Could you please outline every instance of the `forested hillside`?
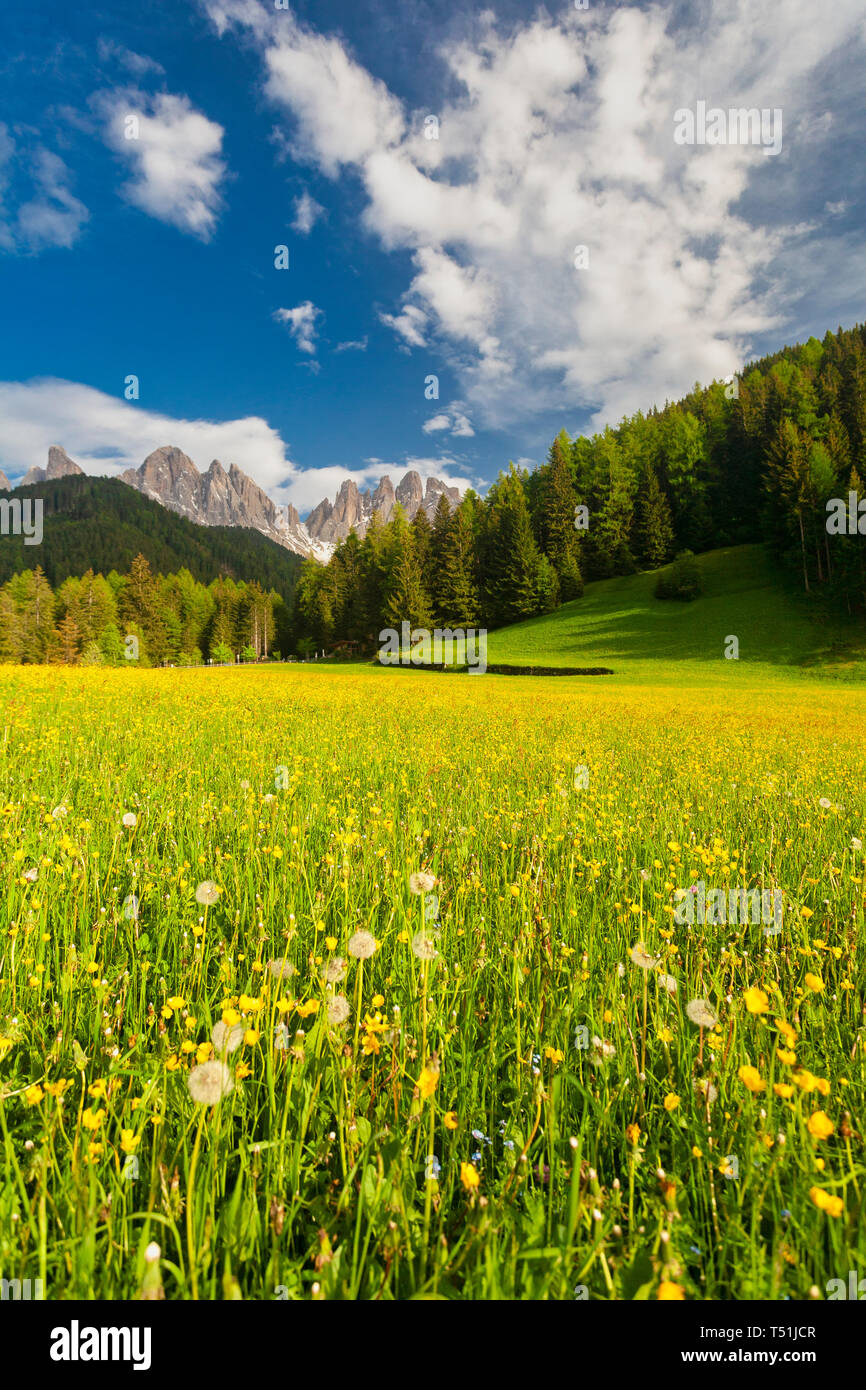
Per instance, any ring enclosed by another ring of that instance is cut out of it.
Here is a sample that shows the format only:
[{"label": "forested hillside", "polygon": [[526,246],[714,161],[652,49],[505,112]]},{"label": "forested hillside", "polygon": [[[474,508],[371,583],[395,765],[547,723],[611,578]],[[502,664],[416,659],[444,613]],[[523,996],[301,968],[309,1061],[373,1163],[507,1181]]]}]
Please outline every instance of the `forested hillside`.
[{"label": "forested hillside", "polygon": [[146,666],[169,662],[193,665],[208,659],[229,663],[240,653],[246,661],[270,655],[288,640],[288,609],[282,596],[274,590],[266,591],[256,580],[245,584],[223,576],[204,586],[184,567],[174,574],[154,575],[145,556],[137,555],[126,575],[113,570],[105,576],[88,569],[82,577],[68,576],[54,592],[41,566],[15,574],[0,590],[0,662],[112,665],[132,663]]},{"label": "forested hillside", "polygon": [[38,561],[52,586],[71,576],[81,576],[89,569],[106,574],[111,570],[126,571],[137,554],[143,554],[155,572],[167,574],[186,568],[195,580],[207,584],[223,575],[275,589],[289,602],[302,564],[300,557],[255,530],[237,527],[199,525],[149,499],[117,479],[90,477],[67,477],[18,488],[6,497],[43,499],[43,543],[38,547],[24,544],[23,536],[5,535],[0,540],[0,583]]},{"label": "forested hillside", "polygon": [[683,400],[624,419],[618,427],[572,440],[564,429],[554,440],[546,463],[530,474],[511,465],[482,500],[470,491],[452,513],[443,503],[431,525],[424,516],[371,526],[362,542],[350,534],[325,568],[307,561],[297,590],[296,637],[318,645],[342,639],[371,642],[380,628],[407,620],[417,627],[483,625],[493,628],[546,612],[582,593],[584,580],[607,578],[661,566],[678,553],[766,540],[781,563],[799,575],[803,589],[841,613],[860,615],[866,610],[866,541],[862,535],[828,535],[826,503],[862,491],[866,467],[866,326],[862,325],[779,351],[750,365],[738,379],[695,388]]}]

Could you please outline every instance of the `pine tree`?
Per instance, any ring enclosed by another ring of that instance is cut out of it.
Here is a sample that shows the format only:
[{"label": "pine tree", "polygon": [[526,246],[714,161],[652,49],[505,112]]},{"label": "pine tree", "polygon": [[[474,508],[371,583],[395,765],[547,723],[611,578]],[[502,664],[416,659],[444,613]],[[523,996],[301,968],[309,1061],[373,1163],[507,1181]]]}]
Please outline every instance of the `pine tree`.
[{"label": "pine tree", "polygon": [[[474,539],[472,503],[463,500],[452,513],[444,496],[440,501],[434,532],[434,607],[436,624],[441,628],[477,627],[481,620],[481,610]],[[443,502],[447,510],[447,516],[442,510]]]},{"label": "pine tree", "polygon": [[67,613],[55,630],[56,639],[57,659],[67,665],[77,664],[79,655],[81,633],[71,613]]},{"label": "pine tree", "polygon": [[539,497],[541,510],[540,525],[543,548],[556,571],[562,600],[567,601],[578,597],[584,592],[579,560],[579,540],[575,525],[576,497],[570,468],[571,441],[566,431],[562,430],[551,445],[547,467],[541,471]]},{"label": "pine tree", "polygon": [[432,616],[430,599],[424,585],[419,561],[411,532],[402,509],[397,506],[394,518],[388,527],[390,556],[389,574],[384,607],[384,624],[400,631],[402,622],[408,622],[411,628],[432,628]]},{"label": "pine tree", "polygon": [[540,603],[539,586],[540,554],[533,536],[522,476],[512,463],[507,474],[500,474],[493,490],[493,499],[488,512],[484,550],[484,577],[486,604],[492,625],[519,621],[538,612]]},{"label": "pine tree", "polygon": [[666,564],[670,558],[673,550],[674,534],[669,504],[660,487],[654,466],[650,463],[646,469],[639,510],[640,515],[639,532],[642,557],[648,569],[656,569]]}]

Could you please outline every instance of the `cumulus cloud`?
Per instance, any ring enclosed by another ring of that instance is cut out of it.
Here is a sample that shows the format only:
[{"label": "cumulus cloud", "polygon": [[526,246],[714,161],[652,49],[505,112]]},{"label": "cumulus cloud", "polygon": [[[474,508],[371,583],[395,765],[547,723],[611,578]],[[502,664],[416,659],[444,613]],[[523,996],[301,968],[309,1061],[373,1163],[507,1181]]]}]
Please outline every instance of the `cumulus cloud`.
[{"label": "cumulus cloud", "polygon": [[94,97],[94,104],[104,121],[104,136],[107,144],[132,167],[132,176],[120,191],[127,201],[151,216],[207,242],[213,236],[222,206],[220,187],[227,170],[221,155],[224,129],[194,108],[187,97],[166,93],[147,95],[135,90],[117,90]]},{"label": "cumulus cloud", "polygon": [[316,321],[323,312],[310,301],[306,301],[291,309],[279,308],[272,315],[275,321],[286,324],[300,351],[311,355],[315,353]]},{"label": "cumulus cloud", "polygon": [[380,312],[379,317],[382,323],[393,329],[404,342],[410,346],[424,346],[427,340],[425,335],[428,322],[428,316],[424,310],[417,305],[408,303],[400,314],[394,315],[384,312]]},{"label": "cumulus cloud", "polygon": [[470,484],[460,473],[460,465],[447,453],[438,458],[406,458],[396,464],[370,457],[361,469],[334,467],[302,469],[289,457],[288,446],[268,421],[256,416],[224,421],[180,418],[150,410],[82,384],[51,377],[22,382],[0,382],[0,466],[13,481],[34,465],[45,466],[50,445],[60,443],[90,476],[116,476],[128,468],[137,468],[152,450],[168,444],[179,446],[203,473],[215,457],[227,468],[234,462],[279,503],[292,503],[303,515],[325,497],[334,498],[344,478],[353,478],[360,488],[374,488],[380,477],[389,472],[395,483],[412,467],[423,477],[436,476],[464,491]]},{"label": "cumulus cloud", "polygon": [[24,382],[0,382],[0,465],[9,476],[26,472],[33,464],[44,466],[50,444],[61,444],[88,474],[115,475],[130,467],[138,467],[149,452],[165,444],[176,444],[204,471],[215,457],[227,466],[234,461],[264,487],[274,486],[295,470],[279,433],[257,416],[222,422],[179,418],[146,409],[83,384],[54,378],[42,378]]},{"label": "cumulus cloud", "polygon": [[468,417],[458,406],[454,405],[446,412],[439,413],[431,417],[423,424],[422,428],[425,433],[431,433],[448,430],[452,436],[469,438],[474,436],[475,432]]},{"label": "cumulus cloud", "polygon": [[[70,191],[71,173],[59,156],[41,145],[21,151],[5,125],[0,124],[0,249],[9,253],[36,254],[48,248],[70,248],[78,241],[83,227],[89,219],[88,209]],[[15,199],[14,192],[20,192],[23,186],[31,196]]]},{"label": "cumulus cloud", "polygon": [[323,216],[325,210],[306,190],[294,203],[295,214],[292,224],[292,228],[302,234],[309,234],[316,221]]},{"label": "cumulus cloud", "polygon": [[[791,322],[794,278],[780,273],[801,251],[805,218],[775,197],[797,169],[802,185],[839,127],[833,112],[838,77],[862,66],[865,18],[861,0],[837,0],[816,24],[813,0],[779,0],[770,8],[742,0],[708,0],[694,11],[673,3],[558,11],[500,25],[490,9],[476,16],[463,36],[443,38],[437,53],[445,68],[439,141],[424,139],[423,114],[412,112],[342,44],[252,0],[215,0],[208,6],[220,33],[239,25],[261,53],[266,95],[284,111],[290,151],[333,179],[354,172],[365,195],[364,223],[386,249],[409,252],[414,269],[400,301],[379,313],[405,350],[437,345],[457,372],[467,407],[485,423],[502,426],[544,408],[584,407],[604,422],[740,368],[753,342]],[[684,146],[673,142],[674,113],[702,99],[711,106],[783,109],[782,154],[768,159],[756,145]],[[576,265],[575,247],[586,246],[586,265]],[[821,202],[830,201],[840,190],[822,187]]]}]

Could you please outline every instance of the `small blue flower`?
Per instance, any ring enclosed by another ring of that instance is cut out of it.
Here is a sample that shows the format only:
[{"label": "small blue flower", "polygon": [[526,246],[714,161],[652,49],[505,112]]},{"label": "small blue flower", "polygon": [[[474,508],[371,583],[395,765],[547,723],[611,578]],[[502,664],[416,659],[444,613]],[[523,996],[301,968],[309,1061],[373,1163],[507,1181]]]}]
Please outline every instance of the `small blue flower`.
[{"label": "small blue flower", "polygon": [[474,1129],[471,1133],[472,1133],[472,1137],[476,1139],[476,1141],[481,1142],[484,1138],[483,1132],[478,1129]]},{"label": "small blue flower", "polygon": [[514,1146],[514,1141],[510,1140],[504,1140],[504,1147],[510,1149],[514,1149],[515,1145]]},{"label": "small blue flower", "polygon": [[476,1151],[471,1157],[473,1164],[477,1163],[481,1161],[482,1156],[480,1151]]}]

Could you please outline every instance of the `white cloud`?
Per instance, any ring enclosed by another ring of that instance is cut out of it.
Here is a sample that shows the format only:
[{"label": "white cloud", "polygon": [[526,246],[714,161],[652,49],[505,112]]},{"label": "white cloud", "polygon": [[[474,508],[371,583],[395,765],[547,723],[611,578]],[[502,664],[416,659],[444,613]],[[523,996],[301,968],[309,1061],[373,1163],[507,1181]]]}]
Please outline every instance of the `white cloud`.
[{"label": "white cloud", "polygon": [[302,234],[309,234],[316,221],[324,214],[325,210],[306,190],[300,197],[295,200],[295,216],[292,225],[293,229]]},{"label": "white cloud", "polygon": [[368,337],[366,334],[362,340],[350,340],[338,343],[334,349],[335,352],[341,352],[351,350],[366,351],[368,344]]},{"label": "white cloud", "polygon": [[227,468],[232,461],[249,473],[264,487],[273,486],[294,470],[278,432],[257,416],[224,422],[177,418],[153,411],[82,384],[53,378],[43,378],[24,382],[0,382],[0,466],[9,474],[23,473],[33,464],[44,466],[50,444],[61,444],[86,472],[96,475],[116,474],[129,467],[138,467],[149,452],[168,443],[179,446],[204,472],[213,458],[219,458]]},{"label": "white cloud", "polygon": [[458,405],[452,405],[447,412],[439,413],[431,417],[423,424],[422,428],[425,433],[430,433],[448,430],[452,436],[469,438],[474,436],[475,432],[469,419]]},{"label": "white cloud", "polygon": [[98,56],[101,62],[119,64],[138,77],[145,76],[149,74],[160,75],[164,73],[164,68],[157,61],[128,49],[110,38],[99,38],[97,48]]},{"label": "white cloud", "polygon": [[[751,0],[709,0],[693,12],[671,0],[644,8],[594,6],[582,13],[568,5],[500,26],[489,9],[475,17],[465,37],[444,37],[437,53],[446,70],[438,142],[423,139],[423,113],[412,113],[340,43],[249,0],[217,0],[209,7],[221,32],[242,23],[262,52],[266,94],[287,113],[291,152],[334,179],[351,169],[365,191],[364,224],[386,248],[410,252],[414,271],[399,304],[379,313],[406,349],[437,346],[458,376],[467,410],[489,425],[504,426],[543,408],[589,408],[599,424],[740,368],[753,341],[790,322],[797,281],[789,272],[805,235],[801,212],[786,221],[773,194],[798,169],[805,184],[827,141],[837,136],[833,97],[862,65],[866,19],[861,0],[835,0],[816,25],[814,0],[779,0],[772,6],[755,6]],[[701,99],[710,105],[783,109],[784,137],[781,155],[768,159],[758,146],[684,147],[673,143],[674,112]],[[831,176],[827,158],[821,201],[843,193],[844,169]],[[841,283],[853,285],[860,267],[852,251]],[[589,247],[589,269],[574,268],[574,246]]]},{"label": "white cloud", "polygon": [[380,477],[389,472],[395,484],[409,468],[415,468],[423,478],[434,475],[463,490],[470,485],[459,473],[460,465],[448,454],[438,458],[405,458],[400,464],[369,457],[361,470],[336,467],[301,469],[291,459],[279,432],[258,416],[224,421],[179,418],[153,411],[82,384],[51,377],[23,382],[0,382],[0,467],[14,480],[34,465],[45,466],[50,445],[59,443],[90,476],[115,476],[129,468],[137,468],[148,454],[162,445],[177,445],[203,473],[215,457],[227,468],[234,462],[278,503],[292,502],[303,515],[325,497],[333,498],[346,477],[354,478],[360,488],[375,487]]},{"label": "white cloud", "polygon": [[157,219],[208,242],[213,235],[222,206],[220,187],[227,171],[221,156],[224,129],[195,109],[187,97],[164,93],[149,96],[137,91],[119,90],[98,95],[93,102],[105,121],[105,138],[110,147],[133,167],[133,177],[121,190],[127,201]]},{"label": "white cloud", "polygon": [[379,318],[386,326],[391,327],[409,346],[424,346],[426,342],[425,332],[428,324],[428,315],[419,307],[413,304],[407,304],[402,312],[397,315],[380,312]]},{"label": "white cloud", "polygon": [[309,354],[315,354],[316,320],[323,312],[309,300],[290,309],[280,308],[275,311],[272,316],[276,321],[286,324],[300,351]]},{"label": "white cloud", "polygon": [[[70,192],[71,172],[59,156],[40,145],[27,152],[17,150],[16,143],[4,125],[0,124],[0,198],[3,202],[0,212],[0,249],[11,253],[34,254],[50,248],[70,248],[77,242],[90,215],[86,206]],[[16,210],[9,195],[18,171],[25,171],[32,196],[19,202]]]}]

